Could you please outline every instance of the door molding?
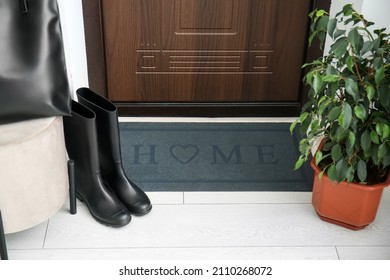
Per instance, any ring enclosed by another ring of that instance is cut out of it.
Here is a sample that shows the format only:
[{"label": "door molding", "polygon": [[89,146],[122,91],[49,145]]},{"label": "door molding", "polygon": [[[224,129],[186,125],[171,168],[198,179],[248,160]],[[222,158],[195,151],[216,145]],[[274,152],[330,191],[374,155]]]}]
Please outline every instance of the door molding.
[{"label": "door molding", "polygon": [[[300,100],[297,102],[264,102],[242,103],[116,103],[120,116],[182,116],[237,117],[282,117],[297,116],[300,112],[302,105],[306,100],[307,93],[307,89],[302,83],[300,86]],[[103,21],[102,0],[82,0],[86,46],[88,75],[89,83],[90,88],[107,98],[107,79],[105,55],[105,48],[103,32]],[[302,63],[320,57],[322,53],[317,42],[310,47],[306,44],[305,57],[307,58]],[[331,0],[311,0],[311,10],[318,9],[330,10]],[[309,34],[309,25],[307,28],[307,34]],[[302,70],[301,77],[305,74]]]}]

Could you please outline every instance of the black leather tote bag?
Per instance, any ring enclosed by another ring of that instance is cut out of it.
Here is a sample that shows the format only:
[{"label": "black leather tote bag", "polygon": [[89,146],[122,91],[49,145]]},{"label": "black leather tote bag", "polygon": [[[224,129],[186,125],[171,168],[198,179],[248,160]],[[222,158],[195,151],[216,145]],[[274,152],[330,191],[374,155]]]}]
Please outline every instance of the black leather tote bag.
[{"label": "black leather tote bag", "polygon": [[56,0],[0,0],[0,124],[9,123],[28,119],[53,116],[70,115],[71,106],[71,100],[65,62],[58,6]]}]

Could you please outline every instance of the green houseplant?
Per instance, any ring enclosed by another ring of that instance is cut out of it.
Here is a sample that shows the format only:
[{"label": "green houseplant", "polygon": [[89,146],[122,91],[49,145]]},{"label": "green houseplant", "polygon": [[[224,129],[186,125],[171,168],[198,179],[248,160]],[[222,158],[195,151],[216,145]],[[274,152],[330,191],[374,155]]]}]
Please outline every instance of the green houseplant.
[{"label": "green houseplant", "polygon": [[[354,9],[352,5],[348,3],[333,19],[323,10],[315,10],[310,15],[312,20],[310,42],[317,37],[323,47],[326,36],[330,36],[333,41],[328,54],[303,66],[304,68],[309,69],[303,80],[309,87],[308,99],[299,117],[290,127],[292,132],[299,122],[302,139],[299,146],[301,155],[296,163],[296,169],[310,158],[313,149],[321,140],[321,145],[312,160],[312,165],[316,172],[315,183],[323,181],[325,176],[335,190],[343,183],[351,189],[355,184],[370,190],[377,184],[381,185],[380,195],[375,199],[379,201],[383,187],[389,185],[390,147],[390,36],[384,28],[372,30],[374,24],[366,19]],[[340,221],[323,213],[317,204],[326,204],[331,202],[318,202],[316,185],[313,189],[313,204],[321,218],[356,229],[364,227],[367,221],[359,222],[355,225],[351,222],[344,220]],[[339,193],[323,195],[318,195],[324,197],[333,197],[345,205],[349,205],[351,196],[346,194],[347,198],[340,199]],[[364,211],[372,211],[358,205]]]}]

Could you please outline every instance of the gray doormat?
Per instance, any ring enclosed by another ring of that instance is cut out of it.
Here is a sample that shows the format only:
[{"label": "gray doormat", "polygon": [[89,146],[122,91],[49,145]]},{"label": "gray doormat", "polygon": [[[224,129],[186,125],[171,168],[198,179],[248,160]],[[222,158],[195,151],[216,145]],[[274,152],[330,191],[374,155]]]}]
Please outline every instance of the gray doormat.
[{"label": "gray doormat", "polygon": [[313,173],[308,164],[297,171],[292,170],[298,157],[298,143],[300,138],[296,135],[292,136],[289,131],[290,123],[137,123],[125,122],[120,124],[122,155],[125,171],[130,179],[136,183],[145,191],[312,191]]}]

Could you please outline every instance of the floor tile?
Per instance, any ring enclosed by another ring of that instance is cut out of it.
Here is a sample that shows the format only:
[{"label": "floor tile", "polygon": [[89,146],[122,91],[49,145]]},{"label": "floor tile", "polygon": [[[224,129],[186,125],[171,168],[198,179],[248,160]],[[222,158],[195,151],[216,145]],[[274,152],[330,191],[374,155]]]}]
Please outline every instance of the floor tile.
[{"label": "floor tile", "polygon": [[264,203],[277,204],[288,203],[286,204],[295,203],[311,203],[311,193],[305,192],[184,192],[184,200],[185,204],[243,204]]},{"label": "floor tile", "polygon": [[390,203],[390,186],[386,188],[385,188],[383,192],[382,198],[381,199],[381,203]]},{"label": "floor tile", "polygon": [[8,253],[11,259],[38,260],[72,260],[76,259],[81,260],[338,260],[337,253],[334,247],[232,247],[226,248],[210,247],[208,248],[129,248],[113,249],[109,248],[89,249],[56,249],[34,250],[12,250]]},{"label": "floor tile", "polygon": [[101,225],[94,220],[85,207],[80,207],[77,215],[73,216],[61,211],[50,221],[44,248],[135,248],[218,247],[256,247],[269,246],[273,247],[294,246],[360,246],[390,245],[390,220],[388,216],[390,209],[390,204],[383,204],[379,210],[376,220],[364,230],[358,231],[352,231],[321,221],[318,217],[310,204],[246,204],[236,205],[155,205],[151,213],[143,217],[134,217],[132,222],[127,226],[120,228],[112,228]]},{"label": "floor tile", "polygon": [[45,222],[26,230],[6,235],[6,241],[8,249],[38,249],[43,248],[46,231],[48,222]]},{"label": "floor tile", "polygon": [[348,247],[338,246],[337,248],[338,254],[341,260],[390,260],[390,246],[371,246],[373,247],[368,246]]},{"label": "floor tile", "polygon": [[145,193],[147,194],[153,205],[170,204],[183,204],[183,192],[149,192]]},{"label": "floor tile", "polygon": [[130,224],[122,228],[113,228],[102,225],[94,220],[83,202],[78,204],[78,214],[69,215],[69,208],[66,204],[48,223],[44,223],[25,231],[6,236],[10,259],[176,259],[315,259],[345,259],[388,259],[390,252],[390,204],[388,198],[389,191],[386,189],[375,221],[365,229],[360,231],[352,231],[321,221],[316,214],[310,202],[310,193],[250,193],[242,192],[210,193],[154,192],[148,193],[154,205],[152,212],[144,217],[134,217]]}]

